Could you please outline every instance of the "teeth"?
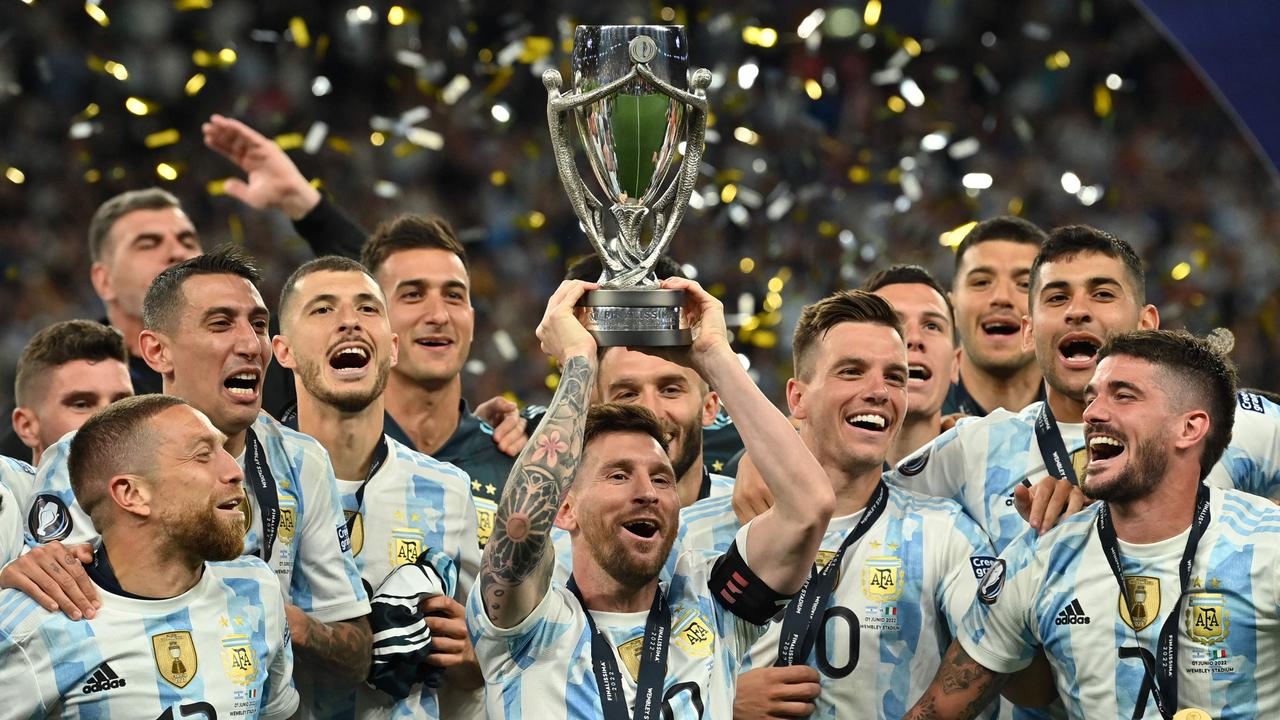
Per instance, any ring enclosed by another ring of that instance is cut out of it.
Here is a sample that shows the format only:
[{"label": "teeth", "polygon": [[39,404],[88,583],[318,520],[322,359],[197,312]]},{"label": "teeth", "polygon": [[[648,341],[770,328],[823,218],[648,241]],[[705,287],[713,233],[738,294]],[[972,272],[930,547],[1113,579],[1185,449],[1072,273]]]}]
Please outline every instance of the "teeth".
[{"label": "teeth", "polygon": [[235,379],[254,381],[258,380],[258,374],[253,372],[245,372],[231,376]]},{"label": "teeth", "polygon": [[349,347],[339,351],[338,355],[342,355],[351,354],[356,355],[363,359],[367,358],[367,353],[363,348],[357,347]]},{"label": "teeth", "polygon": [[1089,442],[1090,446],[1105,445],[1109,445],[1122,448],[1124,447],[1123,443],[1113,438],[1105,436],[1096,436],[1098,437],[1091,438]]},{"label": "teeth", "polygon": [[853,423],[863,422],[873,424],[882,428],[886,425],[885,419],[877,415],[867,414],[860,415],[856,415],[846,422]]},{"label": "teeth", "polygon": [[239,388],[231,387],[226,389],[233,394],[237,394],[245,396],[251,396],[255,393],[255,389],[245,388]]}]

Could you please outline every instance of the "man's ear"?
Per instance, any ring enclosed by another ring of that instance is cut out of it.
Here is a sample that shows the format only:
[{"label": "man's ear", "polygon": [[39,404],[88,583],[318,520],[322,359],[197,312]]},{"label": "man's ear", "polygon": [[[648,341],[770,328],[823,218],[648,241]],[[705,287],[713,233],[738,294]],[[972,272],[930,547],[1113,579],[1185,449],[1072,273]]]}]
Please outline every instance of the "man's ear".
[{"label": "man's ear", "polygon": [[577,530],[579,526],[578,524],[572,496],[572,491],[567,493],[558,510],[553,525],[571,533]]},{"label": "man's ear", "polygon": [[796,420],[801,420],[805,419],[806,412],[804,406],[804,397],[807,391],[807,387],[805,383],[795,378],[788,379],[786,390],[788,407],[791,417]]},{"label": "man's ear", "polygon": [[1160,322],[1158,309],[1153,305],[1147,304],[1140,310],[1139,325],[1139,329],[1158,329]]},{"label": "man's ear", "polygon": [[950,374],[949,383],[954,385],[959,382],[959,372],[963,350],[962,346],[957,346],[954,351],[954,357]]},{"label": "man's ear", "polygon": [[104,303],[109,303],[115,300],[116,296],[107,267],[100,261],[93,263],[90,270],[90,279],[95,292]]},{"label": "man's ear", "polygon": [[1176,431],[1175,448],[1182,450],[1194,447],[1202,442],[1209,432],[1211,421],[1207,412],[1202,410],[1194,410],[1183,414]]},{"label": "man's ear", "polygon": [[143,330],[139,335],[140,354],[146,364],[162,376],[173,373],[173,365],[168,338],[161,333],[151,330]]},{"label": "man's ear", "polygon": [[12,426],[16,436],[29,448],[35,451],[40,447],[39,435],[39,420],[33,410],[25,407],[16,407],[12,414]]},{"label": "man's ear", "polygon": [[1030,314],[1022,316],[1020,322],[1021,340],[1022,352],[1034,352],[1035,347],[1034,329]]},{"label": "man's ear", "polygon": [[719,395],[712,390],[707,393],[702,402],[701,415],[701,425],[705,427],[714,421],[719,412],[720,406]]},{"label": "man's ear", "polygon": [[153,513],[151,489],[143,478],[137,475],[129,474],[120,474],[108,479],[108,493],[112,502],[131,515],[139,519],[150,517]]},{"label": "man's ear", "polygon": [[272,339],[272,348],[276,361],[283,367],[291,370],[296,369],[297,364],[287,337],[282,334],[277,334]]},{"label": "man's ear", "polygon": [[400,340],[398,334],[392,333],[391,338],[390,366],[395,367],[398,363],[398,353]]}]

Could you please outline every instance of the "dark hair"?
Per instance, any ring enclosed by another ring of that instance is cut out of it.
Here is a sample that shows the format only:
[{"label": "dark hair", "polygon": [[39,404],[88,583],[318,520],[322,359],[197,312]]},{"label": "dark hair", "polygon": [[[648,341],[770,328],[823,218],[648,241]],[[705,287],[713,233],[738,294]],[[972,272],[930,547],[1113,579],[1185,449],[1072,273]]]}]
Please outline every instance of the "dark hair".
[{"label": "dark hair", "polygon": [[803,308],[795,329],[793,340],[793,357],[795,378],[806,380],[812,372],[811,354],[815,345],[832,327],[849,322],[882,325],[894,330],[902,337],[903,332],[897,316],[888,302],[882,298],[864,290],[838,291],[837,292]]},{"label": "dark hair", "polygon": [[373,280],[372,276],[369,270],[362,264],[349,258],[335,255],[330,255],[316,258],[304,263],[292,272],[283,285],[277,307],[277,311],[282,322],[287,315],[287,306],[293,295],[299,282],[306,277],[316,272],[353,272],[363,274]]},{"label": "dark hair", "polygon": [[240,248],[229,244],[223,244],[204,254],[188,259],[161,272],[148,289],[143,302],[143,327],[148,330],[170,332],[186,299],[181,288],[187,279],[201,275],[235,275],[246,279],[255,285],[261,281],[261,273],[253,258]]},{"label": "dark hair", "polygon": [[129,191],[115,196],[102,203],[95,212],[90,222],[88,236],[88,246],[91,262],[98,262],[103,255],[107,237],[116,222],[125,215],[138,210],[157,210],[181,207],[177,197],[162,189],[153,187],[144,189]]},{"label": "dark hair", "polygon": [[1050,232],[1031,266],[1029,296],[1029,303],[1034,304],[1043,264],[1072,259],[1083,253],[1097,253],[1121,261],[1126,269],[1138,305],[1145,304],[1145,282],[1142,261],[1128,243],[1104,231],[1085,225],[1070,225],[1056,228]]},{"label": "dark hair", "polygon": [[925,285],[938,293],[943,300],[947,311],[947,315],[952,327],[951,338],[954,345],[957,341],[954,310],[948,293],[926,269],[918,265],[906,264],[896,264],[879,271],[866,280],[861,289],[873,293],[887,286],[896,285],[910,285],[914,284]]},{"label": "dark hair", "polygon": [[[593,253],[579,258],[570,264],[566,272],[564,280],[580,280],[595,282],[603,275],[603,265],[598,256]],[[653,268],[656,276],[659,280],[674,277],[685,278],[687,276],[680,264],[665,254],[659,256]]]},{"label": "dark hair", "polygon": [[619,403],[599,403],[589,408],[584,431],[583,448],[598,436],[611,433],[632,432],[645,434],[656,440],[664,452],[668,452],[668,436],[663,424],[652,411],[640,405]]},{"label": "dark hair", "polygon": [[71,440],[68,459],[68,470],[73,491],[77,501],[101,532],[106,524],[102,513],[95,513],[107,496],[105,481],[123,472],[143,472],[151,468],[154,451],[154,432],[148,421],[168,408],[189,405],[186,401],[170,395],[147,394],[120,399],[96,413],[80,427]]},{"label": "dark hair", "polygon": [[362,248],[360,260],[371,274],[376,274],[388,257],[399,251],[415,249],[441,249],[457,255],[469,273],[468,259],[464,247],[458,240],[450,224],[443,217],[411,214],[403,214],[377,226]]},{"label": "dark hair", "polygon": [[15,383],[15,401],[18,406],[29,405],[37,382],[47,372],[72,361],[81,360],[95,362],[112,358],[126,364],[128,357],[122,334],[116,329],[101,323],[84,320],[68,320],[51,325],[41,330],[30,340],[18,360]]},{"label": "dark hair", "polygon": [[1004,241],[1041,247],[1046,238],[1046,234],[1041,228],[1026,220],[1015,216],[998,216],[978,223],[965,236],[957,247],[954,260],[957,273],[963,257],[970,247],[988,241]]},{"label": "dark hair", "polygon": [[1237,373],[1234,365],[1227,355],[1211,342],[1198,338],[1182,330],[1136,330],[1115,335],[1106,342],[1097,354],[1098,362],[1109,356],[1122,355],[1147,361],[1174,375],[1164,386],[1170,397],[1183,404],[1201,407],[1209,413],[1210,425],[1200,463],[1200,479],[1204,479],[1220,458],[1231,440],[1236,406]]}]

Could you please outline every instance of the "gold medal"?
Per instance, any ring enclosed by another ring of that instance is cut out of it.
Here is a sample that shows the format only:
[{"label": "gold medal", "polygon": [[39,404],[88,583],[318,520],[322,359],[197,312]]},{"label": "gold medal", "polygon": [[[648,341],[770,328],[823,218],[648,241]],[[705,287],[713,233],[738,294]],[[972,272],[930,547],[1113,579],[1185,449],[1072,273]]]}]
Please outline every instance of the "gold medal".
[{"label": "gold medal", "polygon": [[1191,708],[1180,710],[1173,715],[1173,720],[1213,720],[1211,715],[1202,710]]}]

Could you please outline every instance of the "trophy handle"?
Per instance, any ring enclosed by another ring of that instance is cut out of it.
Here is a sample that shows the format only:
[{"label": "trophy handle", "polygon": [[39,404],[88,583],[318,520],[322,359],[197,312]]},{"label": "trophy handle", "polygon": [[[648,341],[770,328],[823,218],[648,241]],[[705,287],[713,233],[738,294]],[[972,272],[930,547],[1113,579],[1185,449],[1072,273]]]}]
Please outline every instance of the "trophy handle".
[{"label": "trophy handle", "polygon": [[[576,172],[572,146],[564,130],[565,115],[575,107],[583,103],[578,93],[567,96],[561,94],[562,78],[556,69],[547,69],[543,75],[543,82],[548,91],[549,100],[547,113],[553,152],[559,175],[574,211],[595,252],[608,269],[608,276],[624,273],[627,269],[607,247],[600,216],[603,204],[590,190]],[[604,86],[587,95],[594,96],[602,91],[612,88]]]},{"label": "trophy handle", "polygon": [[696,184],[700,163],[705,150],[705,136],[709,107],[704,93],[711,81],[711,73],[706,69],[699,69],[692,73],[690,82],[694,92],[690,93],[671,86],[655,76],[645,64],[638,64],[633,67],[639,74],[667,95],[687,105],[691,114],[684,158],[679,173],[674,181],[660,197],[655,207],[660,210],[670,205],[669,215],[664,218],[659,214],[660,231],[650,243],[641,265],[647,273],[670,244],[687,208]]}]

